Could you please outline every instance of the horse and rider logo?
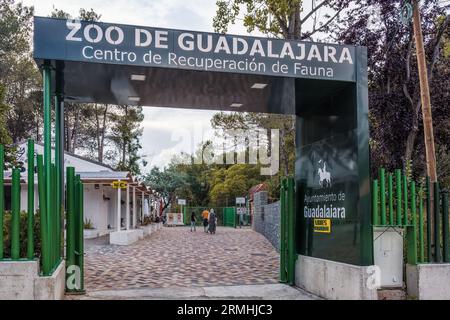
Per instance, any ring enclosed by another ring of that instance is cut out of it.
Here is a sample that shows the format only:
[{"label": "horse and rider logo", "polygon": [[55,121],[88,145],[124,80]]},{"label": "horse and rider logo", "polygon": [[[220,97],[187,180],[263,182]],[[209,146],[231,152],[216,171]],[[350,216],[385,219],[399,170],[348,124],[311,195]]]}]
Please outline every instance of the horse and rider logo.
[{"label": "horse and rider logo", "polygon": [[325,161],[319,160],[318,164],[319,166],[318,173],[319,179],[319,183],[320,187],[324,188],[325,187],[331,187],[331,174],[328,170],[327,172],[327,166]]}]

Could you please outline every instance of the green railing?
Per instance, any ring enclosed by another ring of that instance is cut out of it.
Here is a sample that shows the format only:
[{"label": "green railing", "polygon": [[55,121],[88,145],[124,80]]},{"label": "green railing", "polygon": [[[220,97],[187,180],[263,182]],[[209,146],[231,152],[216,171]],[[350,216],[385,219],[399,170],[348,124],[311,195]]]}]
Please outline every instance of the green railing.
[{"label": "green railing", "polygon": [[[11,182],[11,209],[9,213],[5,212],[5,179],[4,175],[5,169],[5,149],[3,145],[0,145],[0,260],[16,261],[17,260],[31,260],[35,259],[34,226],[34,184],[34,141],[28,140],[28,167],[27,182],[33,192],[28,192],[28,200],[26,223],[26,236],[21,240],[21,213],[20,209],[21,197],[21,169],[16,167],[12,169]],[[4,229],[7,230],[9,241],[9,252],[5,252],[5,244]],[[10,214],[9,226],[5,225],[5,220],[6,214]],[[26,241],[26,250],[21,250],[21,243]]]},{"label": "green railing", "polygon": [[449,226],[448,193],[439,190],[439,183],[431,183],[429,178],[420,184],[410,179],[398,169],[393,173],[387,173],[382,167],[379,171],[378,179],[372,180],[372,225],[378,227],[397,227],[406,229],[407,257],[408,263],[412,264],[430,262],[450,262],[449,251]]},{"label": "green railing", "polygon": [[[59,265],[63,257],[63,217],[64,209],[55,198],[59,184],[57,171],[55,163],[50,165],[49,175],[50,179],[46,179],[48,174],[45,169],[43,155],[34,155],[34,140],[29,140],[27,146],[27,176],[26,180],[27,186],[27,210],[25,218],[21,214],[20,210],[21,196],[21,183],[20,168],[13,168],[11,178],[11,212],[5,212],[5,147],[0,144],[0,261],[40,260],[42,276],[50,276]],[[67,222],[68,232],[66,257],[68,258],[68,265],[76,265],[80,267],[82,280],[83,264],[83,187],[79,175],[75,176],[75,169],[68,166],[67,187]],[[35,181],[35,168],[37,168],[38,186],[38,211],[36,211],[34,195]],[[10,215],[9,224],[5,224],[5,218],[8,213]],[[36,224],[39,226],[38,235],[34,233]],[[4,237],[3,229],[7,230],[8,240]],[[7,249],[5,246],[6,240],[8,241]]]}]

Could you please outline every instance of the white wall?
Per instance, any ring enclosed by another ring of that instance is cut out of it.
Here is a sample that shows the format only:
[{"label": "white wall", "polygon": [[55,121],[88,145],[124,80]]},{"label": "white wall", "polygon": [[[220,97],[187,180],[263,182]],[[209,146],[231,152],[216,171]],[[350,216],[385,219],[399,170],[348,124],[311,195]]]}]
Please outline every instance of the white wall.
[{"label": "white wall", "polygon": [[84,185],[84,221],[91,220],[94,228],[98,230],[107,230],[108,220],[108,201],[103,199],[104,187],[100,186],[100,189],[95,189],[95,185]]},{"label": "white wall", "polygon": [[[23,211],[27,211],[28,205],[28,198],[27,185],[25,184],[21,184],[20,206],[20,210]],[[39,186],[35,185],[34,191],[34,206],[35,210],[37,210],[39,205],[39,203],[38,196],[39,198],[38,191],[38,187]]]}]

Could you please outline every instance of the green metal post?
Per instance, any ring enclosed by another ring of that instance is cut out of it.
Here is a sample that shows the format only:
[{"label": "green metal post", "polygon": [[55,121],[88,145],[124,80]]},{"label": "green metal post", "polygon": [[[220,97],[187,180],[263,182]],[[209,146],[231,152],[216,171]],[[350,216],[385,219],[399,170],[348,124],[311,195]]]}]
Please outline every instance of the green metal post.
[{"label": "green metal post", "polygon": [[438,182],[434,182],[433,184],[434,188],[434,233],[435,255],[435,262],[441,262],[440,233],[440,218],[439,214],[440,208],[439,202],[440,196],[439,184]]},{"label": "green metal post", "polygon": [[3,243],[4,239],[3,235],[4,217],[5,200],[4,195],[4,146],[0,144],[0,260],[3,259],[4,255],[4,247]]},{"label": "green metal post", "polygon": [[[425,262],[424,245],[424,214],[423,209],[424,211],[423,204],[423,200],[420,195],[419,197],[419,245],[420,261],[421,263]],[[422,192],[419,192],[419,194],[422,194]]]},{"label": "green metal post", "polygon": [[385,188],[386,184],[385,179],[385,169],[381,167],[379,175],[380,181],[380,192],[381,218],[381,225],[386,225],[386,192]]},{"label": "green metal post", "polygon": [[57,238],[56,242],[57,252],[57,259],[61,259],[61,251],[62,247],[61,243],[62,235],[62,228],[61,228],[64,211],[64,200],[63,202],[64,194],[64,149],[63,145],[64,137],[64,104],[62,95],[58,93],[55,97],[55,155],[56,177],[56,206],[57,210],[56,217]]},{"label": "green metal post", "polygon": [[376,180],[373,180],[372,195],[372,213],[373,225],[375,226],[379,224],[378,219],[378,180],[374,179]]},{"label": "green metal post", "polygon": [[[47,214],[48,232],[48,240],[50,265],[50,269],[52,269],[54,265],[54,227],[53,223],[54,203],[56,201],[52,200],[54,201],[47,201],[47,208],[48,216]],[[50,194],[54,195],[54,187],[53,183],[54,179],[53,169],[53,165],[51,163],[50,172],[50,178],[48,181],[46,178],[46,190],[47,188],[47,183],[49,183],[50,187]],[[45,163],[44,165],[44,172],[45,170]],[[44,163],[45,161],[45,155],[44,157]],[[46,197],[47,195],[47,189],[46,191]]]},{"label": "green metal post", "polygon": [[416,186],[414,181],[411,181],[410,185],[411,197],[410,202],[411,200],[411,213],[413,229],[412,230],[413,233],[412,240],[413,243],[411,247],[414,252],[414,257],[416,262],[417,260],[417,220],[416,215],[417,217],[416,202]]},{"label": "green metal post", "polygon": [[[50,235],[52,258],[52,268],[54,268],[56,264],[57,258],[57,236],[56,225],[57,221],[56,217],[57,211],[57,201],[53,201],[51,204],[50,209],[50,217],[51,215],[50,223],[51,221],[50,228]],[[54,164],[51,164],[51,193],[52,195],[56,195],[56,168]]]},{"label": "green metal post", "polygon": [[396,179],[396,202],[397,218],[396,222],[397,226],[400,226],[402,223],[401,219],[402,213],[402,204],[401,206],[402,200],[401,180],[401,171],[400,169],[396,169],[395,171]]},{"label": "green metal post", "polygon": [[406,176],[407,175],[403,175],[403,188],[404,206],[403,225],[408,225],[408,180]]},{"label": "green metal post", "polygon": [[28,176],[28,187],[27,210],[27,223],[28,221],[27,230],[27,258],[31,260],[34,258],[34,213],[35,209],[34,202],[34,141],[30,139],[28,142],[27,150]]},{"label": "green metal post", "polygon": [[15,260],[20,259],[20,169],[14,168],[12,173],[12,177],[11,208],[11,258]]},{"label": "green metal post", "polygon": [[449,241],[449,217],[448,196],[448,192],[442,192],[442,213],[443,217],[442,221],[443,247],[443,261],[448,263],[449,261],[450,263]]},{"label": "green metal post", "polygon": [[49,275],[51,267],[50,266],[48,242],[48,231],[47,214],[46,216],[47,209],[45,189],[45,178],[43,160],[43,155],[37,155],[38,178],[39,200],[40,227],[41,245],[42,271],[44,275]]},{"label": "green metal post", "polygon": [[67,179],[67,195],[66,199],[67,203],[67,234],[66,253],[66,257],[67,263],[66,267],[68,267],[75,264],[75,254],[74,250],[75,238],[74,220],[75,206],[75,169],[72,167],[67,167],[66,171]]},{"label": "green metal post", "polygon": [[431,208],[431,186],[430,177],[426,177],[426,209],[427,231],[427,262],[432,262],[432,238],[431,240],[432,228],[431,220],[432,215]]},{"label": "green metal post", "polygon": [[390,173],[389,172],[388,179],[388,193],[389,211],[389,223],[391,226],[394,225],[394,208],[393,201],[394,203],[393,194],[393,175]]},{"label": "green metal post", "polygon": [[78,256],[77,263],[80,269],[80,291],[84,291],[84,230],[83,226],[84,218],[84,196],[83,185],[81,181],[79,174],[77,177],[78,179],[78,228],[77,233],[78,243],[77,252]]},{"label": "green metal post", "polygon": [[281,214],[280,221],[280,274],[280,282],[285,283],[287,282],[286,267],[286,244],[285,240],[286,228],[286,213],[285,198],[286,194],[285,179],[281,179],[280,198],[280,210]]},{"label": "green metal post", "polygon": [[295,262],[296,258],[295,245],[295,223],[294,210],[295,212],[294,203],[295,199],[294,188],[294,182],[293,178],[288,178],[287,186],[288,192],[287,199],[288,197],[288,218],[289,216],[288,223],[288,248],[289,254],[288,277],[288,283],[293,286],[295,282]]},{"label": "green metal post", "polygon": [[54,222],[51,214],[52,212],[52,206],[54,194],[52,194],[52,185],[51,162],[51,69],[49,65],[45,65],[43,69],[43,91],[44,113],[44,168],[45,190],[46,211],[41,213],[41,215],[46,215],[47,223],[47,232],[49,251],[48,250],[50,269],[52,266],[53,249],[54,243],[50,240],[52,239],[53,229],[52,227]]}]

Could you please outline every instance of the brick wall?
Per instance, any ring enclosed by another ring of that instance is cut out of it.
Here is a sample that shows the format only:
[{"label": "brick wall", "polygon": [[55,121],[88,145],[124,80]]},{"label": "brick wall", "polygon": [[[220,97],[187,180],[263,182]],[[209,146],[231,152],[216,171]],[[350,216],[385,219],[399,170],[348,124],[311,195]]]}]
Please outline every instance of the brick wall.
[{"label": "brick wall", "polygon": [[254,231],[260,233],[266,237],[271,243],[277,251],[279,251],[280,235],[280,201],[271,204],[267,204],[268,200],[268,195],[266,191],[262,191],[254,194],[254,214],[252,227]]}]

